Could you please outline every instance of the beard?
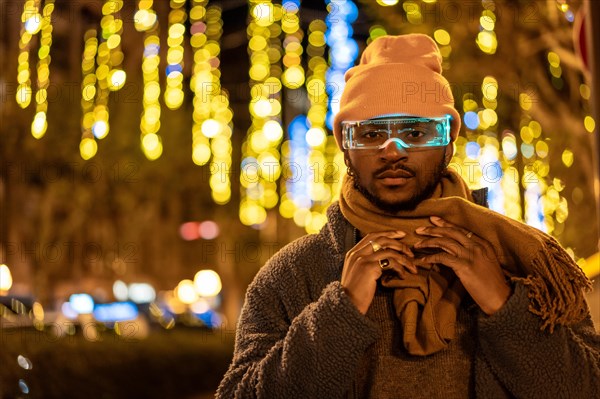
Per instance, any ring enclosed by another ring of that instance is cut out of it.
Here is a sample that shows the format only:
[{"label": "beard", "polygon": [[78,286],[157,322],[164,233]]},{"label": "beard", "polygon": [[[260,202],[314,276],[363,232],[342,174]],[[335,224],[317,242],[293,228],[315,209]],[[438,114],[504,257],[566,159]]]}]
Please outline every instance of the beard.
[{"label": "beard", "polygon": [[[349,170],[353,172],[351,176],[353,180],[354,188],[358,191],[374,205],[383,211],[390,214],[395,214],[401,211],[410,211],[415,209],[419,203],[426,199],[430,198],[441,179],[446,173],[446,164],[443,157],[435,166],[426,183],[418,187],[411,197],[407,200],[391,201],[387,201],[381,198],[360,183],[361,179],[359,174],[349,159]],[[403,169],[414,173],[415,172],[403,165],[399,165],[394,169]],[[390,169],[390,166],[384,169]]]}]

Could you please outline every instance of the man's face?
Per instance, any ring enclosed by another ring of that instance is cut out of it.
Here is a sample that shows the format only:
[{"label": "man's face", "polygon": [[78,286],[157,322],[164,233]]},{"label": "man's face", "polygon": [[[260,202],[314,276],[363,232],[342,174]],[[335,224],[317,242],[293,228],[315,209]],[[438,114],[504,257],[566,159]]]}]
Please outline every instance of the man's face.
[{"label": "man's face", "polygon": [[345,150],[345,157],[351,170],[353,171],[355,188],[380,209],[390,213],[395,213],[401,210],[412,210],[422,201],[431,196],[452,156],[452,143],[444,147],[431,147],[407,151],[395,142],[390,142],[384,149],[364,150]]}]

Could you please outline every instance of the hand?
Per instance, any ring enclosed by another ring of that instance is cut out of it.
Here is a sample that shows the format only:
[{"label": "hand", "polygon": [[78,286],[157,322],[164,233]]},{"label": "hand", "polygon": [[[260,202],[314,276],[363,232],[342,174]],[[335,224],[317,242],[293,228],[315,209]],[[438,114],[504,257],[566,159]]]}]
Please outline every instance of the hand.
[{"label": "hand", "polygon": [[511,295],[511,288],[505,278],[493,247],[488,241],[459,226],[455,225],[433,215],[430,219],[435,226],[431,227],[419,227],[414,231],[418,234],[431,237],[423,239],[415,244],[413,248],[440,248],[442,252],[423,257],[418,261],[428,263],[436,263],[452,268],[473,299],[487,315],[491,315],[500,309]]},{"label": "hand", "polygon": [[[383,271],[379,263],[380,259],[388,259],[390,267],[403,279],[406,275],[406,270],[416,275],[417,269],[412,259],[414,255],[407,245],[399,241],[406,233],[399,231],[389,231],[385,232],[369,233],[346,254],[342,272],[341,283],[342,287],[353,303],[362,314],[366,313],[374,297],[377,281],[381,276]],[[378,244],[382,248],[375,252],[371,242]]]}]

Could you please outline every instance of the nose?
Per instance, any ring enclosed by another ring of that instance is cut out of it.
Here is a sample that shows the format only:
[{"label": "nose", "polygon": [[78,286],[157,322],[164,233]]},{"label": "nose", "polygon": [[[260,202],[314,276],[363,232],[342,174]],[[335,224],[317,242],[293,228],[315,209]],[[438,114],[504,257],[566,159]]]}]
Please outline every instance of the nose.
[{"label": "nose", "polygon": [[399,141],[395,140],[390,140],[385,143],[383,148],[380,151],[380,157],[383,159],[396,161],[400,159],[405,158],[409,155],[406,150]]}]

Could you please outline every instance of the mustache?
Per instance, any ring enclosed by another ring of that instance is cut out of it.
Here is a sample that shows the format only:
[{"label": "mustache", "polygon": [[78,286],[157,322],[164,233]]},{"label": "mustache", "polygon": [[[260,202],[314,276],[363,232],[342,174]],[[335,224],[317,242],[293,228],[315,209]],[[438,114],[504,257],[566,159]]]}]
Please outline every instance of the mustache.
[{"label": "mustache", "polygon": [[410,176],[415,176],[416,172],[411,168],[403,164],[391,164],[393,165],[388,165],[381,167],[383,168],[378,169],[374,172],[374,176],[377,178],[385,172],[390,171],[402,170],[412,175]]}]

